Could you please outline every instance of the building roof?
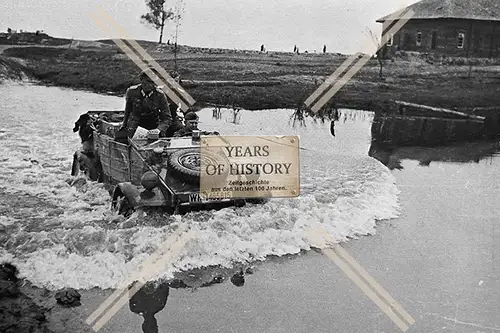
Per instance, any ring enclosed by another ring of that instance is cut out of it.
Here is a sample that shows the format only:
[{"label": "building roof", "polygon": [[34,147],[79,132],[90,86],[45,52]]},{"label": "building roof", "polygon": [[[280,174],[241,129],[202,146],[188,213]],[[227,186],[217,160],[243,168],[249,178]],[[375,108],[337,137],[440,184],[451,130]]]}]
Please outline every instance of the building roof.
[{"label": "building roof", "polygon": [[[480,20],[500,21],[500,0],[423,0],[406,7],[408,9],[412,9],[415,13],[412,19],[431,19],[448,18]],[[395,12],[381,18],[376,21],[382,23],[389,19]]]}]

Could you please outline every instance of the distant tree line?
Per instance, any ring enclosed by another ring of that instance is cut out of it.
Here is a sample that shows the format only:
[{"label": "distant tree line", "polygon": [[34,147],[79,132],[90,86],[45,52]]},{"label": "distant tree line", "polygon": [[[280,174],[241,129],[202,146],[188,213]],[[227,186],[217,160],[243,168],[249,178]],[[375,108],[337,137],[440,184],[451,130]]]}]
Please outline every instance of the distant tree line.
[{"label": "distant tree line", "polygon": [[44,31],[42,30],[36,30],[35,32],[23,31],[21,28],[18,33],[17,30],[14,30],[9,27],[7,29],[7,34],[9,34],[10,35],[19,33],[23,34],[33,34],[37,35],[44,34]]}]

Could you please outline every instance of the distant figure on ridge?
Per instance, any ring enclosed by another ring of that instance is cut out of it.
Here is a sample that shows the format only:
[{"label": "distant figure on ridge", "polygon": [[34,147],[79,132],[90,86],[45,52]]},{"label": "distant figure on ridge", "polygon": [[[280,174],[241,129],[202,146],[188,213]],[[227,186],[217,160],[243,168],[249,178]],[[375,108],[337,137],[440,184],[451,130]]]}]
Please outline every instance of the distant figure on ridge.
[{"label": "distant figure on ridge", "polygon": [[326,51],[327,49],[325,44],[323,48],[323,53],[326,54]]}]

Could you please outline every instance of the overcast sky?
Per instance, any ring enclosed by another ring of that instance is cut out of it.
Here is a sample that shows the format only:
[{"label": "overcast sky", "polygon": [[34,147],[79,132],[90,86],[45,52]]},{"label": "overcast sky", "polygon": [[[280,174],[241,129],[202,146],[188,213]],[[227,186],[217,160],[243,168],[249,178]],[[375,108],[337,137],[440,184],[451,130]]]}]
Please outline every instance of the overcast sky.
[{"label": "overcast sky", "polygon": [[[259,49],[263,43],[268,50],[283,51],[292,51],[295,44],[303,51],[320,51],[325,44],[330,52],[354,53],[362,50],[363,45],[370,40],[367,30],[368,28],[380,35],[381,24],[374,22],[379,18],[417,1],[415,0],[232,0],[185,0],[185,11],[179,35],[179,43],[193,46],[247,49]],[[6,31],[8,27],[17,30],[43,30],[50,35],[78,39],[98,39],[124,37],[109,32],[96,25],[89,15],[100,6],[108,12],[127,32],[133,39],[158,40],[159,33],[141,23],[140,15],[146,12],[145,0],[2,0],[0,11],[0,31]],[[173,38],[174,26],[170,23],[165,32],[165,41]],[[175,6],[175,0],[167,0],[167,4],[171,7]]]}]

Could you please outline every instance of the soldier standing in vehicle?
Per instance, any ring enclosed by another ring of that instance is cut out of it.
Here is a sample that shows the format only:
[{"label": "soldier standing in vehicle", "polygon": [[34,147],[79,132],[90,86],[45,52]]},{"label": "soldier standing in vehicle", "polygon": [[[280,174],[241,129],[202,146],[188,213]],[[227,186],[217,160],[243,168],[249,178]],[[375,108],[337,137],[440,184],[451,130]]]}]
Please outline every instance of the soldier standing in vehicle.
[{"label": "soldier standing in vehicle", "polygon": [[149,130],[158,129],[160,132],[160,136],[166,136],[168,131],[172,124],[173,120],[172,113],[165,93],[159,88],[155,84],[152,79],[147,75],[152,73],[160,77],[159,73],[153,69],[149,69],[140,73],[140,84],[132,86],[126,91],[126,103],[124,119],[121,129],[126,129],[132,136],[138,126]]}]

